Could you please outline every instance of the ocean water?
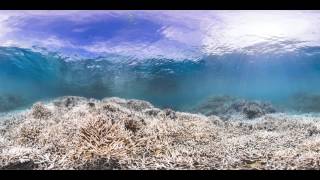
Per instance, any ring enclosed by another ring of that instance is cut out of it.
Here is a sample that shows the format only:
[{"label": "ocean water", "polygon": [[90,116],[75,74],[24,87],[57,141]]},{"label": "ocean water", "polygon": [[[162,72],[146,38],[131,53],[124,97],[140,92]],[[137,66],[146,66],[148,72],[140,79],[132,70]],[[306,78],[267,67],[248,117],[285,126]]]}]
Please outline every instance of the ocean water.
[{"label": "ocean water", "polygon": [[196,105],[211,97],[220,96],[228,96],[251,100],[268,102],[284,111],[297,110],[293,108],[299,103],[304,112],[320,112],[320,48],[306,47],[290,52],[280,53],[248,54],[233,52],[221,55],[214,55],[192,60],[180,60],[159,58],[138,60],[134,58],[108,56],[91,59],[79,59],[75,61],[64,58],[57,53],[41,52],[30,49],[11,47],[0,47],[0,111],[4,112],[26,108],[36,101],[47,100],[61,96],[82,96],[90,98],[118,97],[139,99],[146,100],[161,108],[170,108],[181,111],[189,111]]},{"label": "ocean water", "polygon": [[192,112],[203,104],[207,104],[206,108],[215,108],[229,104],[232,98],[249,102],[257,101],[270,104],[282,112],[305,113],[320,113],[320,30],[320,11],[314,11],[41,11],[37,12],[29,11],[18,12],[14,11],[0,12],[0,112],[6,112],[28,108],[37,101],[45,101],[62,96],[80,96],[99,99],[110,97],[132,98],[146,100],[161,108],[170,108],[175,110]]}]

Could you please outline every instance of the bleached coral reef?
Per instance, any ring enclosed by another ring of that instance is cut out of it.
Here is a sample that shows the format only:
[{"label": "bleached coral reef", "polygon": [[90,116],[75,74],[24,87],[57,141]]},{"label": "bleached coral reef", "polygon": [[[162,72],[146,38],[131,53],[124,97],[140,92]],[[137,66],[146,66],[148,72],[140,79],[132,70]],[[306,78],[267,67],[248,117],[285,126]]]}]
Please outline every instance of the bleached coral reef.
[{"label": "bleached coral reef", "polygon": [[251,119],[255,118],[260,117],[267,114],[274,113],[277,111],[270,103],[258,101],[251,101],[244,99],[228,96],[224,95],[226,96],[216,96],[209,98],[205,101],[195,107],[192,111],[197,113],[198,112],[208,116],[209,115],[216,115],[224,119],[228,119],[232,116],[234,115],[239,116],[243,116],[241,117]]},{"label": "bleached coral reef", "polygon": [[300,115],[290,115],[278,113],[261,115],[260,117],[249,120],[235,120],[223,121],[216,115],[208,116],[179,112],[168,109],[158,109],[148,102],[137,100],[128,100],[117,98],[107,98],[102,100],[88,99],[80,97],[63,97],[47,103],[36,103],[31,109],[1,117],[0,132],[0,169],[7,169],[320,169],[320,117]]}]

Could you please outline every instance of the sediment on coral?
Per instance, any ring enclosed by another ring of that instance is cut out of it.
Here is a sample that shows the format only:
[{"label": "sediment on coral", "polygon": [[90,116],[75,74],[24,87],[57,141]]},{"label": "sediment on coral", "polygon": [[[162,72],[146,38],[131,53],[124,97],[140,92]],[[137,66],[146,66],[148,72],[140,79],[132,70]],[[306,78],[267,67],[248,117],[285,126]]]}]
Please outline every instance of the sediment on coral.
[{"label": "sediment on coral", "polygon": [[[291,115],[280,113],[264,114],[249,121],[245,120],[224,121],[220,117],[213,115],[207,116],[196,114],[177,112],[170,109],[160,109],[145,101],[114,98],[106,98],[102,100],[89,99],[80,97],[62,97],[46,103],[37,103],[27,110],[3,117],[0,123],[0,169],[43,169],[47,170],[54,169],[320,169],[320,117],[297,115]],[[242,108],[242,104],[233,108]]]},{"label": "sediment on coral", "polygon": [[201,103],[191,110],[195,113],[200,113],[205,115],[208,116],[212,115],[216,115],[224,119],[228,119],[230,116],[235,115],[239,115],[244,117],[245,118],[251,119],[263,116],[263,115],[276,112],[276,110],[270,103],[258,101],[251,101],[243,99],[233,97],[229,96],[216,96],[209,98],[204,102]]}]

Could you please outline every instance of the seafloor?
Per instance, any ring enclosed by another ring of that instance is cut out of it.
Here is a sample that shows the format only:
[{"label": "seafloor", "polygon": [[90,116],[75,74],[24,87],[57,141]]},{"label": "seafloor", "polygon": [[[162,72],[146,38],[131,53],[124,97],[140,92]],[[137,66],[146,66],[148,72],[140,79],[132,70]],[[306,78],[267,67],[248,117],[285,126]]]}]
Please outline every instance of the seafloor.
[{"label": "seafloor", "polygon": [[[145,101],[114,98],[108,98],[101,100],[89,99],[78,97],[62,97],[49,102],[34,104],[31,109],[7,114],[1,116],[0,135],[0,169],[320,169],[320,117],[305,114],[293,115],[274,111],[270,106],[257,103],[253,106],[243,108],[238,104],[235,108],[241,109],[242,113],[227,117],[212,113],[202,108],[204,115],[179,112],[168,109],[159,109]],[[229,112],[229,108],[222,112]],[[262,111],[259,107],[264,107]]]}]

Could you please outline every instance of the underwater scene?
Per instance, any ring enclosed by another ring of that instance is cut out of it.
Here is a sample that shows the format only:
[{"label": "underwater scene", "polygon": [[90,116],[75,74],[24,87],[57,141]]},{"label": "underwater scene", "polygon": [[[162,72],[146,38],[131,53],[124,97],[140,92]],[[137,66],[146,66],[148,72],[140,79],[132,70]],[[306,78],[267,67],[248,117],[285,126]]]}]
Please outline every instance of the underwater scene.
[{"label": "underwater scene", "polygon": [[87,169],[320,169],[320,11],[169,11],[56,11],[0,11],[0,169],[74,169],[78,170]]}]

